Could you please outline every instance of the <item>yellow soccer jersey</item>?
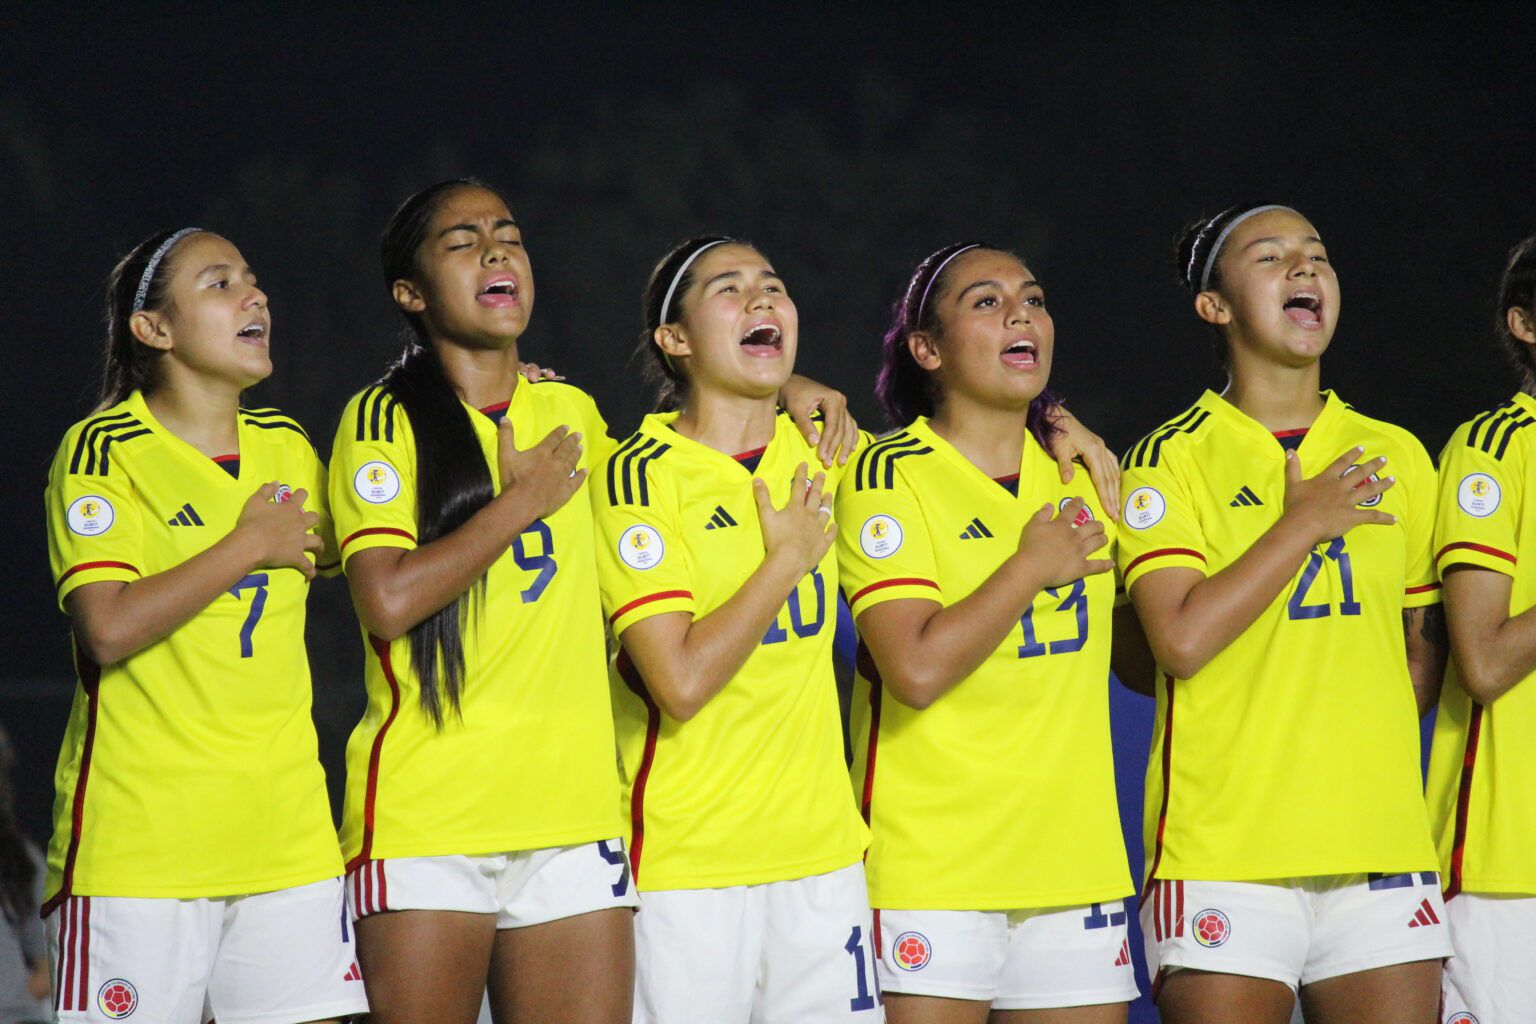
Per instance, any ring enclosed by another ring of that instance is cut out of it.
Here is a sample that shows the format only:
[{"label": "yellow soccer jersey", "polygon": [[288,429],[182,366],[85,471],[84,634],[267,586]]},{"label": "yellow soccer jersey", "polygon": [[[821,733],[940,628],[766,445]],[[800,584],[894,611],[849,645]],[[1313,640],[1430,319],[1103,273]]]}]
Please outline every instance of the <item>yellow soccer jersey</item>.
[{"label": "yellow soccer jersey", "polygon": [[[1324,408],[1299,444],[1302,473],[1314,476],[1356,444],[1366,448],[1361,461],[1384,455],[1397,483],[1376,502],[1396,524],[1361,526],[1311,552],[1289,584],[1252,625],[1189,680],[1160,676],[1155,729],[1146,783],[1145,834],[1149,878],[1239,880],[1433,869],[1434,861],[1420,781],[1417,709],[1405,657],[1401,611],[1440,601],[1430,555],[1435,508],[1434,468],[1421,444],[1402,428],[1366,418],[1326,391]],[[1209,390],[1190,409],[1146,436],[1125,458],[1122,491],[1126,495],[1118,558],[1128,590],[1148,572],[1176,566],[1214,574],[1237,560],[1282,515],[1286,452],[1274,434]]]},{"label": "yellow soccer jersey", "polygon": [[[490,568],[483,603],[469,616],[465,632],[466,670],[460,716],[447,712],[440,731],[421,709],[419,685],[411,666],[408,634],[389,644],[364,632],[368,705],[347,746],[347,784],[341,838],[349,868],[369,859],[417,856],[474,855],[576,844],[620,835],[613,729],[604,668],[605,645],[595,565],[591,505],[580,490],[554,514],[531,524]],[[343,561],[374,547],[414,548],[417,544],[416,451],[411,422],[392,394],[376,385],[354,397],[344,411],[334,443],[331,496]],[[509,405],[490,414],[464,406],[482,447],[493,483],[499,490],[497,416],[510,415],[518,445],[529,448],[560,424],[583,434],[582,467],[600,466],[613,444],[593,401],[582,391],[560,383],[518,381]]]},{"label": "yellow soccer jersey", "polygon": [[[867,868],[872,906],[876,908],[982,910],[1078,905],[1125,897],[1132,890],[1117,812],[1109,716],[1109,653],[1116,580],[1110,572],[1041,592],[1015,629],[977,670],[926,709],[914,710],[884,694],[873,659],[860,644],[853,702],[853,782],[872,832]],[[854,616],[882,602],[912,597],[952,605],[973,592],[1014,552],[1026,521],[1046,502],[1058,506],[1079,495],[1106,528],[1110,543],[1096,557],[1111,557],[1117,528],[1106,518],[1084,473],[1072,485],[1061,484],[1056,463],[1032,438],[1025,444],[1015,493],[986,476],[920,418],[905,430],[873,444],[856,463],[837,500],[839,566]]]},{"label": "yellow soccer jersey", "polygon": [[[637,884],[643,890],[711,888],[803,878],[857,863],[868,839],[847,784],[840,713],[832,662],[838,580],[835,552],[830,551],[817,568],[802,579],[746,663],[718,694],[685,724],[670,718],[655,705],[629,658],[620,649],[610,674],[631,829],[630,854]],[[779,414],[773,439],[761,452],[751,453],[755,468],[678,433],[670,425],[677,413],[650,415],[609,460],[601,484],[594,488],[604,609],[616,637],[644,618],[678,610],[702,618],[726,602],[761,564],[764,550],[752,487],[753,476],[763,478],[777,507],[785,502],[799,463],[813,475],[821,468],[815,454],[786,414]],[[826,472],[829,499],[843,471],[836,465]]]},{"label": "yellow soccer jersey", "polygon": [[[285,568],[256,570],[165,638],[113,664],[98,667],[76,651],[78,683],[55,775],[54,834],[49,848],[47,889],[52,905],[71,895],[196,898],[263,892],[335,877],[341,869],[311,714],[311,679],[303,637],[308,583],[298,570]],[[132,582],[178,566],[231,532],[250,495],[270,480],[309,491],[306,507],[322,515],[321,533],[330,538],[324,468],[300,426],[275,410],[240,410],[238,430],[240,463],[238,479],[157,422],[138,392],[69,429],[53,461],[46,496],[50,561],[60,604],[79,586],[104,581]],[[321,562],[334,559],[334,542]]]},{"label": "yellow soccer jersey", "polygon": [[[1428,789],[1431,818],[1437,832],[1443,882],[1451,895],[1458,891],[1536,895],[1536,686],[1528,676],[1490,705],[1477,704],[1458,683],[1453,662],[1441,694],[1435,730]],[[1522,394],[1458,427],[1441,455],[1439,512],[1435,538],[1436,564],[1440,574],[1459,564],[1500,572],[1512,578],[1510,615],[1518,614],[1536,604],[1536,539],[1524,546],[1526,528],[1536,529],[1532,511],[1523,504],[1526,492],[1536,494],[1536,431],[1528,429],[1536,419],[1536,399]]]}]

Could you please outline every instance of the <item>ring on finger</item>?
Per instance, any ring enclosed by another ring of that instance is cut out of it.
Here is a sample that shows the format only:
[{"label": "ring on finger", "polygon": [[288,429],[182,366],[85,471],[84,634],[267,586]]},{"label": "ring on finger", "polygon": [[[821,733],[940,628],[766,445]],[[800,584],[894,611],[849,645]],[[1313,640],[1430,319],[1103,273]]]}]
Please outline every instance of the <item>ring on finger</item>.
[{"label": "ring on finger", "polygon": [[832,508],[824,504],[821,504],[818,509],[819,513],[823,513],[829,515],[832,513]]}]

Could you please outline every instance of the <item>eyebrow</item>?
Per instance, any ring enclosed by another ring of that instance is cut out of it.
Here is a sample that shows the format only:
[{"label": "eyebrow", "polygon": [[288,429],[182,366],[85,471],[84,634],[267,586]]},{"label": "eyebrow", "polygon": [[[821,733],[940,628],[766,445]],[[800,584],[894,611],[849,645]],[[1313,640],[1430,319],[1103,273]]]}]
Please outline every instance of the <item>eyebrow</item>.
[{"label": "eyebrow", "polygon": [[[1277,243],[1285,241],[1281,236],[1268,236],[1261,238],[1255,239],[1243,247],[1243,251],[1245,251],[1253,246],[1265,243]],[[1302,243],[1315,243],[1322,244],[1322,240],[1316,236],[1308,235],[1301,238]]]},{"label": "eyebrow", "polygon": [[226,263],[219,263],[206,266],[199,271],[197,275],[200,277],[215,272],[226,272],[234,270],[233,265]]},{"label": "eyebrow", "polygon": [[[956,302],[960,301],[969,291],[979,288],[990,287],[1002,289],[1003,285],[998,281],[988,279],[974,282],[956,295]],[[1022,288],[1040,287],[1038,280],[1031,278],[1022,283]]]},{"label": "eyebrow", "polygon": [[[454,231],[465,231],[474,232],[478,231],[478,226],[470,223],[460,223],[445,228],[440,231],[437,237],[440,238]],[[507,227],[518,227],[516,219],[504,218],[496,221],[492,227],[492,232]]]},{"label": "eyebrow", "polygon": [[[704,284],[705,289],[719,281],[730,278],[741,279],[745,276],[739,271],[731,270],[719,273],[706,280]],[[778,273],[770,268],[760,271],[759,279],[782,279]]]}]

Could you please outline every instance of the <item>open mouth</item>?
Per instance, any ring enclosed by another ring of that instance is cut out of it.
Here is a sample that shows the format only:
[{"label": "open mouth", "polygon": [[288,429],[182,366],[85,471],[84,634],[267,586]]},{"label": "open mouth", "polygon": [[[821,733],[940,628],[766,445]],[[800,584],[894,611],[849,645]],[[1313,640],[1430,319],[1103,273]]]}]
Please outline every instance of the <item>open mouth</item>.
[{"label": "open mouth", "polygon": [[740,344],[747,354],[754,357],[767,358],[779,355],[782,351],[782,331],[776,324],[766,323],[753,326],[740,340]]},{"label": "open mouth", "polygon": [[259,321],[248,324],[237,333],[237,337],[248,341],[265,343],[267,334],[267,326]]},{"label": "open mouth", "polygon": [[1017,369],[1032,369],[1038,366],[1038,353],[1036,344],[1028,339],[1019,339],[1013,343],[1000,354],[1001,361],[1007,366]]},{"label": "open mouth", "polygon": [[1322,325],[1321,315],[1322,305],[1321,297],[1317,293],[1308,291],[1301,291],[1294,294],[1284,303],[1283,310],[1290,319],[1299,326],[1309,329],[1319,329]]},{"label": "open mouth", "polygon": [[514,305],[518,302],[518,283],[515,277],[508,275],[494,277],[477,293],[476,301],[482,305],[496,307]]}]

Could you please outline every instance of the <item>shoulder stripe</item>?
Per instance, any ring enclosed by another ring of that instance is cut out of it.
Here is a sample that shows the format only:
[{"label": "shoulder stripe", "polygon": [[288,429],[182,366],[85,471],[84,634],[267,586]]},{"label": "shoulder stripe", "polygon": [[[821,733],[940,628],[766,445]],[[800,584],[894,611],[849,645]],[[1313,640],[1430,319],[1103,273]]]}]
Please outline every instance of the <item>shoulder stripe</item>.
[{"label": "shoulder stripe", "polygon": [[618,493],[618,479],[620,472],[621,459],[625,458],[631,450],[646,440],[645,435],[637,432],[624,441],[609,458],[607,466],[607,484],[610,506],[616,506],[620,503]]},{"label": "shoulder stripe", "polygon": [[854,476],[858,489],[862,489],[862,482],[867,474],[867,469],[878,456],[878,452],[889,445],[907,440],[910,435],[903,431],[892,435],[872,441],[860,455],[854,466]]},{"label": "shoulder stripe", "polygon": [[85,450],[85,463],[80,473],[84,475],[109,475],[110,467],[110,450],[114,442],[123,442],[151,434],[150,428],[144,427],[136,418],[127,421],[93,429],[93,435]]},{"label": "shoulder stripe", "polygon": [[[1467,446],[1476,448],[1481,446],[1479,436],[1482,432],[1485,439],[1491,434],[1498,421],[1502,420],[1505,416],[1515,409],[1515,402],[1507,401],[1500,405],[1481,414],[1474,418],[1468,435]],[[1483,450],[1487,451],[1486,446]]]},{"label": "shoulder stripe", "polygon": [[[1511,439],[1517,431],[1535,422],[1528,414],[1511,419],[1498,435],[1498,444],[1492,453],[1497,460],[1502,460],[1506,452]],[[1485,452],[1494,438],[1490,437],[1484,444]]]},{"label": "shoulder stripe", "polygon": [[1192,433],[1205,423],[1211,413],[1196,405],[1186,413],[1152,432],[1135,447],[1127,458],[1131,467],[1155,467],[1159,464],[1162,446],[1167,441],[1179,433]]},{"label": "shoulder stripe", "polygon": [[1128,468],[1141,464],[1155,439],[1164,433],[1171,430],[1175,431],[1185,425],[1201,411],[1201,407],[1196,405],[1177,416],[1155,428],[1137,442],[1122,460],[1122,468]]},{"label": "shoulder stripe", "polygon": [[132,413],[125,411],[116,414],[99,416],[87,421],[80,433],[72,457],[69,472],[74,475],[80,472],[82,460],[93,445],[100,431],[120,426],[137,425],[139,421],[134,418]]},{"label": "shoulder stripe", "polygon": [[355,438],[359,441],[394,441],[394,430],[395,412],[399,405],[398,398],[388,389],[380,385],[374,385],[365,391],[357,406]]},{"label": "shoulder stripe", "polygon": [[280,419],[262,420],[250,418],[245,418],[243,423],[262,429],[285,429],[297,433],[307,441],[311,440],[306,431],[296,422],[286,419]]},{"label": "shoulder stripe", "polygon": [[368,439],[366,434],[367,412],[373,399],[380,389],[378,386],[372,386],[364,390],[357,404],[355,420],[355,440],[363,441]]},{"label": "shoulder stripe", "polygon": [[865,452],[856,468],[855,490],[894,488],[895,461],[908,456],[930,454],[933,450],[931,446],[923,445],[921,439],[904,432],[873,445]]}]

